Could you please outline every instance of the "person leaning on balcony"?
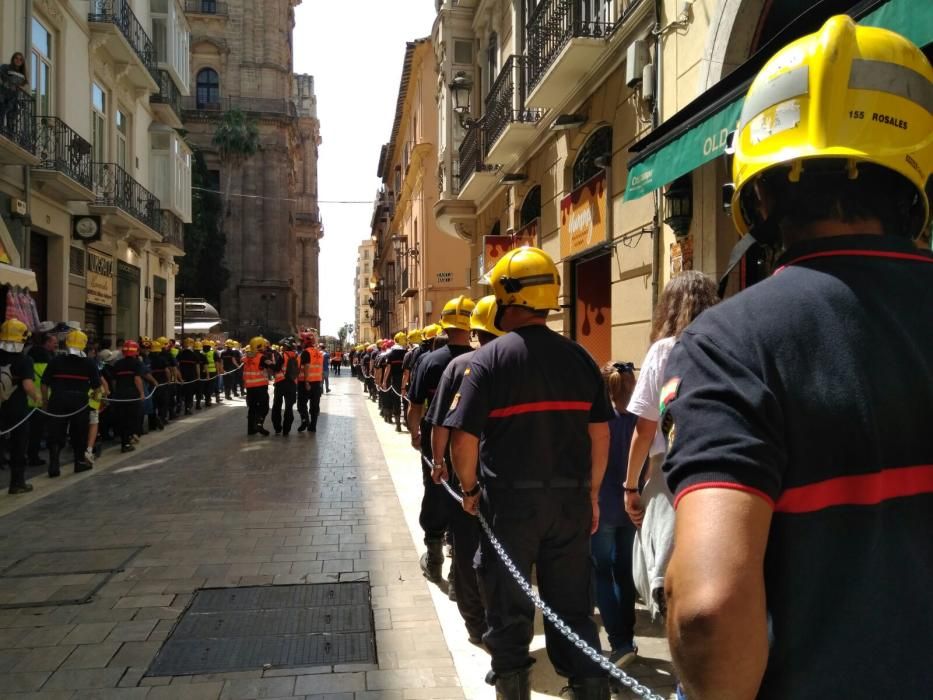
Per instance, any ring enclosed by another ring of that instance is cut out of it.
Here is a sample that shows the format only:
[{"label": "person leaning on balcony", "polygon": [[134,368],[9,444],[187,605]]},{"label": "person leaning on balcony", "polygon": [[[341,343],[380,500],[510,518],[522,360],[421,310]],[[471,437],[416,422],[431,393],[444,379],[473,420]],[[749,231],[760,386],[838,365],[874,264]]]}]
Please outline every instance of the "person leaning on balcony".
[{"label": "person leaning on balcony", "polygon": [[22,52],[15,52],[12,56],[9,63],[0,65],[0,128],[9,127],[15,120],[18,107],[18,93],[22,91],[29,95],[29,86],[26,73],[26,64]]}]

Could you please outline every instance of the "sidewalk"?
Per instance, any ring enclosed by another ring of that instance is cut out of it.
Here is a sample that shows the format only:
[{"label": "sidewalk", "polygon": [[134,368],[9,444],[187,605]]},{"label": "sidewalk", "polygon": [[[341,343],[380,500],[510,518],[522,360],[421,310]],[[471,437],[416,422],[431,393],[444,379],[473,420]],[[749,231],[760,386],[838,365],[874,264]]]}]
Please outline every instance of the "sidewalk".
[{"label": "sidewalk", "polygon": [[[386,424],[379,414],[377,405],[367,400],[366,405],[380,443],[403,510],[407,525],[419,554],[425,551],[422,530],[417,522],[423,488],[418,454],[411,448],[408,432],[397,434],[393,425]],[[483,681],[489,669],[489,657],[485,651],[468,642],[462,619],[454,602],[449,601],[445,593],[432,583],[428,588],[466,697],[472,700],[494,700],[494,690]],[[639,605],[636,637],[640,658],[625,670],[657,693],[674,698],[675,685],[669,651],[663,626],[651,622],[646,609]],[[532,678],[532,697],[537,699],[561,697],[560,693],[566,682],[554,672],[545,652],[543,618],[538,612],[531,652],[536,661]],[[638,697],[626,691],[616,697],[628,699]],[[603,632],[602,639],[604,648],[608,648],[608,640]]]}]

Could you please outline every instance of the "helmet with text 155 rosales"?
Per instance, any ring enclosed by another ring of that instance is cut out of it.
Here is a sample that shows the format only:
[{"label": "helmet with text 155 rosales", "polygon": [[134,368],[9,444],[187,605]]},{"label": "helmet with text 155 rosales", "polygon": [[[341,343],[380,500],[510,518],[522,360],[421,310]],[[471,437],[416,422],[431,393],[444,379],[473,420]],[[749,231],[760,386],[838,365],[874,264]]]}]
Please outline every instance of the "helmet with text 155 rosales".
[{"label": "helmet with text 155 rosales", "polygon": [[933,180],[933,69],[921,50],[904,37],[888,30],[860,25],[844,14],[829,18],[818,32],[802,37],[779,50],[758,73],[746,96],[734,144],[732,215],[739,232],[747,233],[756,221],[751,185],[766,172],[782,167],[788,168],[788,178],[794,182],[811,161],[841,160],[850,178],[857,178],[859,164],[870,164],[887,169],[911,182],[916,192],[911,219],[919,230],[909,232],[917,236],[929,225]]}]

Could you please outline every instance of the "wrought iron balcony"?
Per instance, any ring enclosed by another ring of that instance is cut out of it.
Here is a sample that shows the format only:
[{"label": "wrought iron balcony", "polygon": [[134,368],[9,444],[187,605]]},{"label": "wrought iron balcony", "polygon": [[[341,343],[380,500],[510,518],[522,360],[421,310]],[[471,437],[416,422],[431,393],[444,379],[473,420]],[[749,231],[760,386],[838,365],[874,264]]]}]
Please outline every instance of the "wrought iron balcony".
[{"label": "wrought iron balcony", "polygon": [[227,3],[223,0],[187,0],[185,4],[185,12],[193,14],[198,14],[224,16],[228,15]]},{"label": "wrought iron balcony", "polygon": [[176,249],[175,255],[183,255],[185,251],[184,242],[184,223],[176,216],[168,210],[162,210],[161,215],[161,230],[162,240],[156,244],[158,246]]},{"label": "wrought iron balcony", "polygon": [[194,96],[181,98],[181,104],[184,111],[191,113],[185,116],[196,116],[200,113],[208,115],[218,115],[233,109],[237,109],[246,113],[271,114],[297,117],[297,108],[291,100],[275,98],[243,97],[223,97],[213,101],[207,101]]},{"label": "wrought iron balcony", "polygon": [[[35,120],[36,130],[36,153],[39,158],[39,163],[36,167],[35,177],[40,180],[56,181],[66,198],[79,199],[86,199],[93,188],[93,179],[91,155],[91,144],[79,135],[58,117],[40,116]],[[69,183],[61,181],[57,174],[63,175],[77,184],[78,188],[68,188]],[[37,171],[48,171],[47,176]],[[73,189],[66,193],[64,189]]]},{"label": "wrought iron balcony", "polygon": [[603,12],[594,13],[589,2],[585,3],[580,0],[543,0],[535,10],[527,25],[528,88],[533,91],[564,48],[575,38],[603,39],[609,36],[613,29],[613,23],[609,17],[610,3],[605,3]]},{"label": "wrought iron balcony", "polygon": [[163,121],[176,128],[182,128],[181,95],[174,81],[168,71],[161,69],[157,73],[160,92],[150,95],[150,102]]},{"label": "wrought iron balcony", "polygon": [[486,132],[484,120],[479,120],[467,128],[465,136],[459,147],[459,180],[461,187],[465,186],[474,173],[486,171],[492,168],[485,163],[486,145]]},{"label": "wrought iron balcony", "polygon": [[[527,57],[519,55],[512,55],[506,61],[499,75],[493,85],[486,99],[484,120],[486,128],[486,138],[490,151],[495,150],[501,137],[510,137],[508,141],[516,141],[515,134],[505,134],[513,124],[534,124],[542,117],[543,110],[528,108],[525,103],[527,90]],[[506,153],[501,154],[489,153],[490,159],[496,162],[503,162],[503,156],[510,155]],[[505,150],[512,151],[521,145],[511,142]]]},{"label": "wrought iron balcony", "polygon": [[153,78],[157,80],[157,71],[156,56],[152,40],[133,12],[130,5],[129,0],[91,0],[88,18],[88,23],[110,23],[117,27],[143,65]]},{"label": "wrought iron balcony", "polygon": [[[14,146],[13,151],[23,150],[33,155],[35,151],[35,102],[33,97],[21,91],[17,91],[13,97],[12,101],[6,105],[4,111],[0,113],[0,136],[8,140]],[[2,153],[0,163],[21,164],[35,161],[30,158],[6,158],[7,153]]]},{"label": "wrought iron balcony", "polygon": [[116,208],[129,215],[155,232],[161,231],[161,207],[158,198],[146,189],[116,163],[93,163],[94,184],[96,195],[95,207],[103,207]]}]

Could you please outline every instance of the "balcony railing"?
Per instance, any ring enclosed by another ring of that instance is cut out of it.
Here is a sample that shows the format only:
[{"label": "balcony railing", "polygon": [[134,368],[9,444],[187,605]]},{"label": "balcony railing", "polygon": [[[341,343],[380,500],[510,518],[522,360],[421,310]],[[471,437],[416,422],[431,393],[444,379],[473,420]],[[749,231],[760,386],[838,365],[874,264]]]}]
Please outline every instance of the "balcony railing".
[{"label": "balcony railing", "polygon": [[170,245],[184,251],[184,224],[180,219],[170,212],[163,210],[161,213],[161,227],[162,243],[165,245]]},{"label": "balcony railing", "polygon": [[182,108],[186,111],[217,113],[222,113],[233,109],[237,109],[244,112],[297,116],[297,108],[291,100],[275,98],[241,97],[223,97],[215,101],[207,101],[193,96],[181,98]]},{"label": "balcony railing", "polygon": [[4,106],[4,110],[0,111],[0,134],[20,147],[32,153],[35,147],[35,102],[33,97],[18,90],[11,102]]},{"label": "balcony railing", "polygon": [[109,22],[117,26],[144,65],[155,78],[157,74],[156,57],[153,42],[133,12],[128,0],[91,0],[88,22]]},{"label": "balcony railing", "polygon": [[493,85],[486,99],[484,120],[486,127],[487,144],[493,145],[509,124],[514,122],[527,123],[535,123],[542,117],[542,110],[530,109],[525,106],[525,100],[527,93],[527,57],[513,54],[506,61],[499,75]]},{"label": "balcony railing", "polygon": [[93,188],[93,180],[91,156],[91,144],[79,135],[58,117],[40,116],[35,120],[36,128],[36,155],[41,159],[36,168],[58,171],[90,190]]},{"label": "balcony railing", "polygon": [[228,15],[227,4],[224,0],[186,0],[185,7],[185,12],[196,14],[219,15],[224,16]]},{"label": "balcony railing", "polygon": [[459,148],[459,184],[462,188],[475,172],[493,169],[485,164],[485,155],[487,150],[484,120],[479,120],[468,128]]},{"label": "balcony railing", "polygon": [[150,95],[150,103],[164,104],[170,106],[180,120],[182,114],[181,109],[181,95],[174,81],[168,71],[160,69],[157,73],[157,81],[159,84],[159,92],[154,94]]},{"label": "balcony railing", "polygon": [[316,198],[308,194],[297,195],[295,210],[296,217],[304,221],[308,221],[319,224],[320,220]]},{"label": "balcony railing", "polygon": [[612,4],[608,2],[602,4],[603,11],[595,13],[590,9],[590,3],[585,3],[580,0],[544,0],[537,7],[528,23],[527,32],[528,77],[529,89],[533,89],[541,79],[565,46],[574,38],[603,38],[608,36],[614,27],[609,15]]},{"label": "balcony railing", "polygon": [[118,165],[114,163],[99,163],[93,163],[94,182],[96,195],[96,204],[100,206],[115,207],[120,209],[155,231],[161,231],[161,209],[159,200]]}]

